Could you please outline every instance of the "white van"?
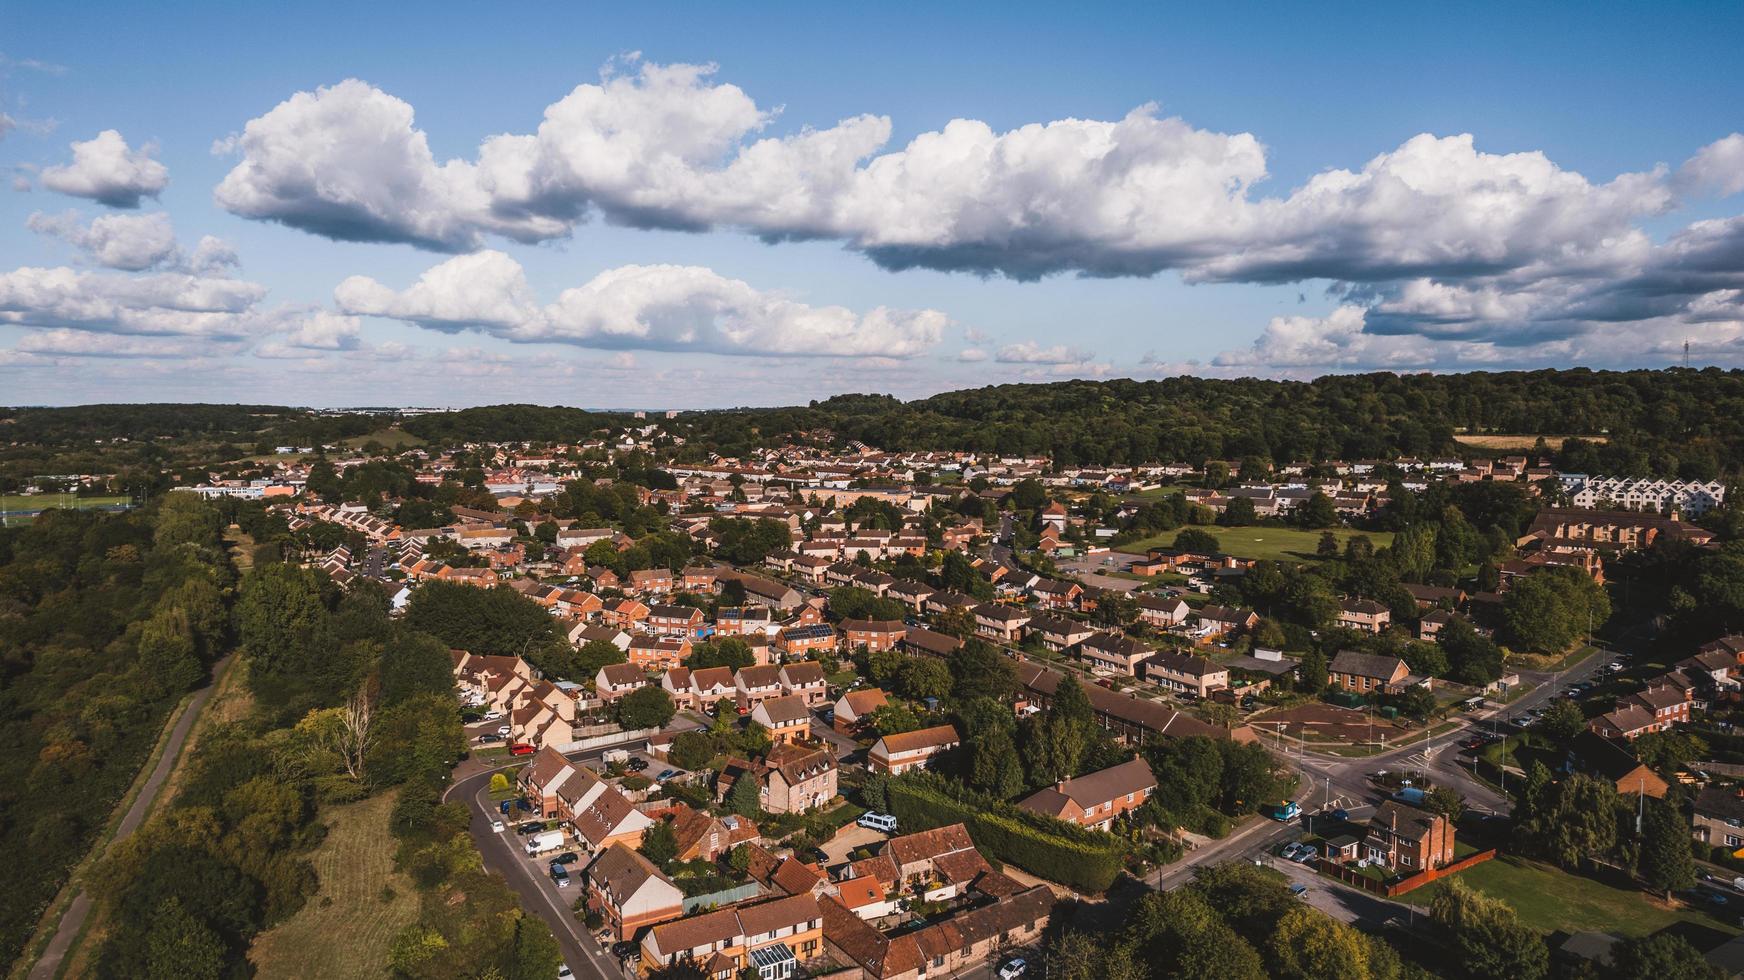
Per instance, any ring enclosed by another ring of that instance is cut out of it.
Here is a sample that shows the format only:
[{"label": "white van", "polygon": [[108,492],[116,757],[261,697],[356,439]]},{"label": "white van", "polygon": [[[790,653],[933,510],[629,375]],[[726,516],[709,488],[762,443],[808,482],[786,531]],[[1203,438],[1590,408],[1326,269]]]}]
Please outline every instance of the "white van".
[{"label": "white van", "polygon": [[859,826],[885,833],[894,833],[898,827],[897,819],[892,815],[870,812],[861,815],[856,822]]},{"label": "white van", "polygon": [[558,849],[563,846],[563,835],[561,831],[544,831],[532,835],[528,840],[525,846],[526,853],[531,856]]}]

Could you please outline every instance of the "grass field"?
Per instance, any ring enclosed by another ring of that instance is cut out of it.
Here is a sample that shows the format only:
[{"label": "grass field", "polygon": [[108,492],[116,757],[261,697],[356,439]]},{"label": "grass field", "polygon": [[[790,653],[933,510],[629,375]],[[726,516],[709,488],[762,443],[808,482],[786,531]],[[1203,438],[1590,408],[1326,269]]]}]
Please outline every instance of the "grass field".
[{"label": "grass field", "polygon": [[[1597,930],[1621,936],[1636,936],[1655,932],[1678,923],[1687,923],[1711,929],[1735,930],[1697,910],[1668,906],[1633,888],[1616,887],[1588,877],[1565,873],[1556,868],[1505,854],[1457,874],[1464,883],[1514,907],[1525,925],[1542,932]],[[1404,900],[1417,905],[1427,905],[1435,895],[1433,886],[1410,893]]]},{"label": "grass field", "polygon": [[397,794],[386,792],[368,800],[332,809],[323,814],[330,833],[311,857],[321,888],[295,916],[258,937],[249,953],[261,980],[280,978],[377,978],[387,975],[390,946],[395,936],[417,917],[418,898],[412,882],[393,868],[393,845],[387,824]]},{"label": "grass field", "polygon": [[101,509],[129,505],[132,499],[123,495],[82,497],[68,493],[58,494],[0,494],[0,510],[10,513],[25,512],[31,513],[53,507],[77,509]]},{"label": "grass field", "polygon": [[[1547,445],[1553,450],[1559,449],[1563,441],[1572,436],[1560,435],[1532,435],[1467,434],[1453,436],[1454,440],[1462,445],[1480,449],[1506,451],[1521,451],[1533,449],[1539,438],[1543,438]],[[1582,435],[1572,437],[1595,443],[1605,443],[1609,437],[1602,435]]]},{"label": "grass field", "polygon": [[423,446],[425,441],[392,425],[372,432],[366,435],[349,438],[343,441],[345,445],[355,448],[359,448],[372,441],[395,450]]},{"label": "grass field", "polygon": [[[1209,532],[1218,539],[1223,552],[1237,557],[1278,560],[1313,560],[1322,532],[1278,527],[1249,527],[1229,528],[1205,526],[1198,529]],[[1126,544],[1121,550],[1129,552],[1142,553],[1153,547],[1168,547],[1180,531],[1173,530]],[[1392,543],[1392,532],[1366,532],[1337,527],[1333,532],[1342,546],[1345,541],[1356,535],[1366,535],[1377,549]]]}]

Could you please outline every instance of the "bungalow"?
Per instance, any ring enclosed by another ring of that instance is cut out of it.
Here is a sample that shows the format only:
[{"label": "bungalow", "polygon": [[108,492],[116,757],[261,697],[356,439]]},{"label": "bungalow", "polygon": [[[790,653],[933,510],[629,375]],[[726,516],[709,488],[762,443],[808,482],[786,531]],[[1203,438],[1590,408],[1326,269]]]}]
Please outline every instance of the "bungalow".
[{"label": "bungalow", "polygon": [[1373,600],[1372,599],[1347,599],[1342,602],[1336,621],[1338,626],[1378,635],[1390,625],[1390,612],[1387,606]]},{"label": "bungalow", "polygon": [[1426,610],[1433,608],[1456,609],[1464,605],[1467,599],[1467,594],[1459,588],[1403,583],[1402,588],[1411,595],[1419,609]]},{"label": "bungalow", "polygon": [[810,726],[811,712],[804,698],[796,694],[767,699],[758,704],[751,712],[750,719],[767,730],[773,743],[778,744],[795,741],[804,741],[810,739]]},{"label": "bungalow", "polygon": [[1669,788],[1668,783],[1649,767],[1641,762],[1623,743],[1603,737],[1589,730],[1581,732],[1571,742],[1563,769],[1571,772],[1581,772],[1603,779],[1615,786],[1619,794],[1635,793],[1662,799]]},{"label": "bungalow", "polygon": [[842,647],[847,650],[857,650],[862,648],[871,653],[885,652],[894,649],[903,638],[908,628],[903,620],[884,620],[844,619],[839,625],[839,636]]},{"label": "bungalow", "polygon": [[1330,684],[1352,693],[1365,694],[1376,691],[1390,693],[1397,691],[1409,675],[1408,666],[1399,658],[1365,653],[1352,650],[1340,650],[1328,667]]},{"label": "bungalow", "polygon": [[1156,651],[1134,638],[1106,631],[1092,635],[1078,646],[1078,656],[1094,669],[1107,671],[1124,676],[1137,676],[1139,664]]},{"label": "bungalow", "polygon": [[1023,628],[1030,620],[1030,614],[1014,607],[995,603],[983,603],[972,608],[977,632],[991,639],[1008,644],[1017,642]]},{"label": "bungalow", "polygon": [[584,550],[589,546],[599,541],[611,539],[614,532],[608,528],[593,528],[581,529],[571,528],[559,530],[555,540],[557,546],[567,549],[575,548]]},{"label": "bungalow", "polygon": [[1211,696],[1211,692],[1229,687],[1229,669],[1207,658],[1170,651],[1161,651],[1142,662],[1142,675],[1144,679],[1170,690],[1192,693],[1202,698]]},{"label": "bungalow", "polygon": [[832,727],[839,733],[850,736],[856,735],[867,726],[873,713],[888,703],[888,697],[881,688],[864,688],[846,693],[837,700],[833,708]]},{"label": "bungalow", "polygon": [[1017,805],[1029,810],[1098,830],[1108,830],[1119,815],[1143,805],[1156,788],[1156,780],[1147,763],[1142,758],[1136,757],[1127,762],[1080,777],[1060,781],[1021,800]]},{"label": "bungalow", "polygon": [[820,705],[827,699],[827,684],[822,665],[814,659],[783,664],[779,675],[783,692],[787,695],[800,697],[808,708]]},{"label": "bungalow", "polygon": [[942,725],[915,731],[886,735],[873,744],[867,755],[867,765],[872,771],[890,775],[896,775],[913,768],[926,766],[931,758],[960,744],[960,736],[952,725]]},{"label": "bungalow", "polygon": [[569,642],[578,648],[590,642],[599,641],[608,643],[627,653],[631,638],[629,633],[612,627],[585,623],[581,623],[571,628],[567,635]]},{"label": "bungalow", "polygon": [[1362,843],[1362,853],[1370,862],[1409,872],[1423,871],[1440,867],[1454,860],[1455,832],[1450,821],[1443,815],[1422,810],[1391,800],[1381,802],[1368,823],[1368,829]]},{"label": "bungalow", "polygon": [[595,675],[595,690],[598,697],[607,702],[612,702],[641,687],[647,686],[650,682],[646,672],[641,666],[633,663],[604,664]]},{"label": "bungalow", "polygon": [[680,918],[684,915],[684,894],[646,858],[625,843],[615,843],[596,857],[583,874],[588,907],[600,913],[612,934],[619,940],[628,940],[645,927]]}]

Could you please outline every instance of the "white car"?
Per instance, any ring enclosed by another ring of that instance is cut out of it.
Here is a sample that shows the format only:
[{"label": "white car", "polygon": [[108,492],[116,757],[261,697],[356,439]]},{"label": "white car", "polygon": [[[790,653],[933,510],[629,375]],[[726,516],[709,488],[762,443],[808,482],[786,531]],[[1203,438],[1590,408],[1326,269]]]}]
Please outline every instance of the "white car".
[{"label": "white car", "polygon": [[573,972],[567,964],[563,962],[560,966],[557,973],[557,980],[571,980],[574,976]]},{"label": "white car", "polygon": [[496,833],[503,833],[505,830],[505,825],[503,821],[499,820],[492,820],[491,825],[491,830]]},{"label": "white car", "polygon": [[1014,980],[1025,975],[1027,971],[1027,961],[1020,956],[1009,961],[998,969],[999,980]]},{"label": "white car", "polygon": [[510,726],[506,725],[502,726],[499,726],[496,733],[500,736],[506,737],[510,735],[512,730]]},{"label": "white car", "polygon": [[499,720],[504,716],[502,711],[493,709],[482,716],[482,721],[494,721]]}]

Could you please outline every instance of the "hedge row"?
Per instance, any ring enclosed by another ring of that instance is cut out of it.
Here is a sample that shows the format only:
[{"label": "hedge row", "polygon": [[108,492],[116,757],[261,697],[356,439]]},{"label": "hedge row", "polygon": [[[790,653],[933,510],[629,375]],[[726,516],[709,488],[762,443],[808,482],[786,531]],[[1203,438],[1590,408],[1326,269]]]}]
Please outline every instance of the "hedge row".
[{"label": "hedge row", "polygon": [[1016,865],[1031,873],[1091,894],[1106,891],[1124,866],[1125,846],[1120,840],[998,801],[967,798],[967,794],[955,794],[932,779],[904,777],[892,780],[887,789],[889,806],[905,831],[917,831],[958,823],[965,824],[978,847],[1000,861]]}]

